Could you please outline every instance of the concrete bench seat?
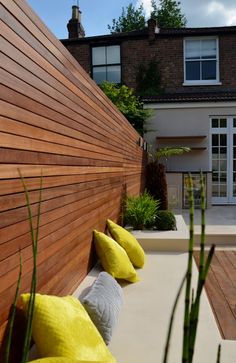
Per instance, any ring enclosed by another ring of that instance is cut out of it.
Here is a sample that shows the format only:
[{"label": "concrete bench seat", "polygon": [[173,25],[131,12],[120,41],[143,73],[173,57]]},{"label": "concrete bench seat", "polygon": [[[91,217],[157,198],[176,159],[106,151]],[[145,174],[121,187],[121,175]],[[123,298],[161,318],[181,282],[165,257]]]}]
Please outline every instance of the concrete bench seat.
[{"label": "concrete bench seat", "polygon": [[[143,269],[138,270],[141,281],[134,284],[129,284],[123,283],[122,286],[124,293],[124,305],[121,311],[118,324],[114,332],[109,348],[119,363],[161,363],[162,361],[166,337],[172,306],[180,283],[186,269],[188,254],[184,252],[147,252],[147,262]],[[221,363],[235,363],[236,351],[236,341],[232,341],[222,340],[212,311],[204,290],[202,297],[198,330],[194,361],[196,363],[215,363],[218,345],[220,342],[222,346],[222,356]],[[184,294],[182,294],[176,313],[171,343],[169,359],[170,363],[181,363],[182,338],[183,311],[184,309]],[[101,269],[98,265],[91,271],[76,290],[73,295],[79,297],[83,292],[87,288],[93,283]],[[197,268],[194,262],[193,271],[193,276],[196,283]],[[30,359],[37,358],[37,353],[32,351]]]},{"label": "concrete bench seat", "polygon": [[[122,283],[124,294],[124,305],[121,311],[118,324],[114,332],[109,348],[119,363],[162,363],[167,332],[171,311],[177,291],[186,270],[188,255],[187,251],[188,239],[188,230],[181,216],[177,216],[177,231],[161,232],[133,232],[146,252],[147,260],[143,269],[138,270],[141,281],[135,284],[127,283]],[[219,342],[222,346],[222,352],[221,363],[236,363],[236,341],[222,340],[211,308],[204,290],[202,296],[194,363],[215,363]],[[184,302],[184,293],[183,291],[176,313],[168,363],[181,363]],[[76,290],[73,295],[79,298],[83,292],[93,283],[101,269],[97,265],[90,272]],[[197,268],[194,261],[193,268],[193,281],[196,286],[197,279]]]},{"label": "concrete bench seat", "polygon": [[[162,361],[165,342],[172,305],[174,301],[178,287],[181,281],[187,265],[187,253],[179,252],[166,253],[164,252],[147,252],[147,262],[144,268],[138,271],[141,281],[134,284],[123,284],[124,298],[124,304],[109,348],[119,363],[161,363]],[[230,341],[222,340],[212,311],[204,291],[201,303],[200,317],[194,363],[215,363],[218,345],[220,342],[222,345],[222,356],[221,363],[235,363],[236,351],[236,341]],[[181,361],[184,297],[183,293],[176,314],[169,358],[169,363],[180,363]],[[83,290],[92,284],[99,271],[96,267],[85,279],[73,295],[79,297]],[[196,282],[197,269],[194,263],[193,273]]]}]

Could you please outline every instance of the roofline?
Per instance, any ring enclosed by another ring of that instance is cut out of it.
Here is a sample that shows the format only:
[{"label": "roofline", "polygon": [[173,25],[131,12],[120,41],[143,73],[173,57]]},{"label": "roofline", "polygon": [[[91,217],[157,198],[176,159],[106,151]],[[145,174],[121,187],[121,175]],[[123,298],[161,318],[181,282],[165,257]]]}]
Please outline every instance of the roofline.
[{"label": "roofline", "polygon": [[205,103],[210,102],[214,103],[223,102],[235,102],[236,100],[236,94],[228,95],[216,95],[215,97],[212,95],[204,95],[200,94],[195,96],[189,96],[185,95],[184,94],[182,98],[173,96],[172,98],[162,97],[158,98],[158,95],[155,99],[155,97],[142,97],[142,102],[145,104],[152,104],[159,103],[157,104],[176,103],[193,103],[191,102],[198,103]]},{"label": "roofline", "polygon": [[207,102],[198,102],[193,100],[192,102],[186,102],[188,101],[182,102],[177,101],[173,102],[168,102],[162,103],[158,102],[152,103],[148,102],[144,103],[144,109],[164,109],[162,110],[169,109],[178,109],[205,108],[212,108],[216,109],[219,108],[232,107],[236,107],[236,101],[227,100],[223,101],[212,101],[208,100]]},{"label": "roofline", "polygon": [[[174,36],[178,37],[189,36],[207,35],[230,34],[236,34],[236,26],[225,26],[223,27],[213,27],[191,28],[169,28],[161,29],[160,32],[155,34],[155,38],[161,37],[165,37]],[[61,43],[76,43],[91,42],[101,40],[116,40],[114,41],[120,40],[124,38],[142,38],[148,36],[148,28],[143,28],[145,29],[131,31],[129,32],[117,33],[101,35],[87,37],[75,39],[61,39]]]}]

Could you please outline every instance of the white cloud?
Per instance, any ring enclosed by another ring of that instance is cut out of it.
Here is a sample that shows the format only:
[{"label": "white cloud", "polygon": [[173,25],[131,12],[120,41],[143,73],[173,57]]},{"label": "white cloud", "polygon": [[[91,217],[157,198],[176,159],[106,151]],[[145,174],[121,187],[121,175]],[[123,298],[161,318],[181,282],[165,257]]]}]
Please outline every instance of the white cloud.
[{"label": "white cloud", "polygon": [[[186,15],[187,19],[187,26],[191,27],[224,26],[236,25],[236,0],[197,0],[197,4],[195,0],[180,0],[180,5],[182,13]],[[134,2],[136,7],[138,7],[143,4],[145,14],[148,19],[152,9],[151,4],[151,0],[137,0]],[[159,5],[159,1],[156,0],[156,4]]]},{"label": "white cloud", "polygon": [[216,1],[211,1],[207,6],[207,13],[215,17],[219,17],[223,18],[224,21],[226,26],[235,25],[236,23],[236,6],[234,7],[226,7],[223,3]]},{"label": "white cloud", "polygon": [[182,12],[186,15],[187,19],[187,26],[192,27],[200,27],[219,26],[236,25],[236,4],[235,0],[197,0],[197,5],[195,0],[180,0]]},{"label": "white cloud", "polygon": [[[137,0],[136,5],[136,7],[139,7],[142,3],[144,10],[145,14],[147,18],[150,17],[150,14],[152,10],[151,1],[152,0]],[[158,1],[157,2],[158,4]]]}]

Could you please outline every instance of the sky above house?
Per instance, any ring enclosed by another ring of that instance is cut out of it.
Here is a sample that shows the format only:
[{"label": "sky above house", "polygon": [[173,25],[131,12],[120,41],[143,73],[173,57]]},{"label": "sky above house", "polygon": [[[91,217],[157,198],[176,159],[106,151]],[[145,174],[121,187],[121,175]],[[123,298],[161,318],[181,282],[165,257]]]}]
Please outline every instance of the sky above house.
[{"label": "sky above house", "polygon": [[[117,18],[121,15],[122,7],[126,7],[131,1],[136,7],[143,3],[147,18],[149,17],[151,8],[151,0],[79,0],[79,5],[82,12],[82,22],[87,36],[100,35],[110,33],[107,27],[108,24],[112,25],[112,19]],[[188,27],[201,27],[224,26],[236,25],[236,0],[181,0],[181,6],[182,12],[186,15]],[[71,6],[77,4],[77,0],[26,0],[29,4],[48,27],[58,38],[63,39],[68,37],[66,25],[71,16]],[[157,0],[157,5],[159,1]]]}]

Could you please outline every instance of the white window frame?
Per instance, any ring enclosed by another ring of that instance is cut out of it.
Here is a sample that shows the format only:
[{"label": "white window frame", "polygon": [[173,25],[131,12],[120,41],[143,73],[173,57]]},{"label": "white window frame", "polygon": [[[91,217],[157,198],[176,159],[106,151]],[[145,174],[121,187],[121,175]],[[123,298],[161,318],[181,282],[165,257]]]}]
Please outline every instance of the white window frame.
[{"label": "white window frame", "polygon": [[[107,68],[110,66],[119,66],[120,68],[120,82],[116,83],[118,84],[121,83],[122,74],[121,71],[121,45],[119,44],[107,44],[103,45],[99,45],[93,46],[91,48],[91,60],[92,76],[93,80],[94,78],[94,68],[105,67],[106,69],[106,80],[104,81],[107,81]],[[94,66],[93,61],[93,54],[92,56],[93,49],[98,48],[105,47],[107,53],[107,48],[114,46],[119,46],[120,58],[120,62],[118,63],[105,63],[97,65],[95,64]]]},{"label": "white window frame", "polygon": [[[184,55],[183,59],[184,65],[184,81],[183,86],[195,86],[200,85],[198,86],[207,85],[221,85],[220,79],[219,66],[219,40],[217,36],[204,36],[202,37],[188,37],[184,38]],[[186,80],[186,41],[197,40],[207,40],[212,39],[216,40],[216,79],[214,80]]]}]

